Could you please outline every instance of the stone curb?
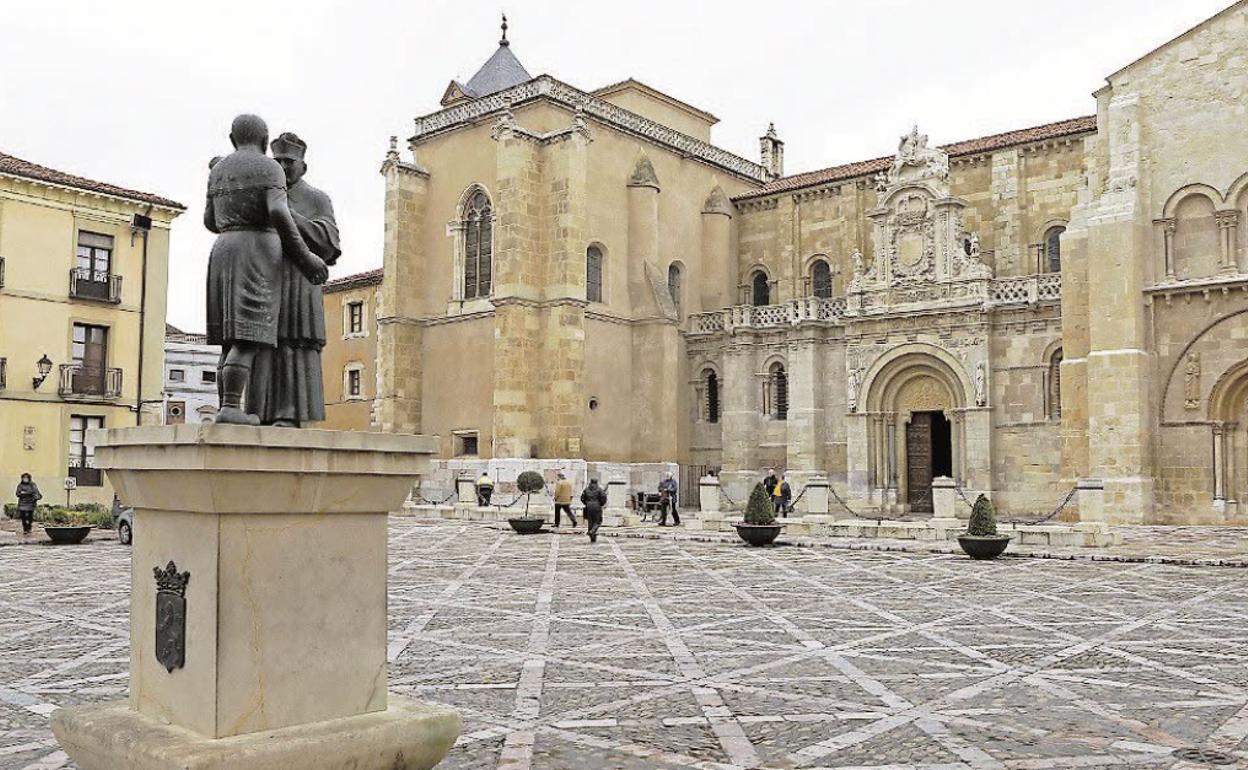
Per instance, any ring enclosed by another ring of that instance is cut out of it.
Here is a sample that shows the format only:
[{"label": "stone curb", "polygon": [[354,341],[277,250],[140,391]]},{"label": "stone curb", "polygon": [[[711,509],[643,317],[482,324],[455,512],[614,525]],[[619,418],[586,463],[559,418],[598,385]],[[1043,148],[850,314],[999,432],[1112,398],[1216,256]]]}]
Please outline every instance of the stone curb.
[{"label": "stone curb", "polygon": [[[1182,566],[1248,568],[1248,558],[1234,559],[1128,554],[1108,554],[1101,552],[1078,553],[1043,551],[1007,551],[1003,557],[1045,559],[1075,561],[1094,561],[1128,563],[1144,563]],[[912,546],[906,545],[786,539],[782,537],[776,541],[776,545],[809,548],[824,548],[855,551],[902,552],[959,555],[961,550],[955,548],[939,548],[928,546]],[[632,539],[665,540],[676,542],[697,542],[730,545],[745,545],[739,541],[726,537],[702,535],[613,531],[600,529],[602,536]]]}]

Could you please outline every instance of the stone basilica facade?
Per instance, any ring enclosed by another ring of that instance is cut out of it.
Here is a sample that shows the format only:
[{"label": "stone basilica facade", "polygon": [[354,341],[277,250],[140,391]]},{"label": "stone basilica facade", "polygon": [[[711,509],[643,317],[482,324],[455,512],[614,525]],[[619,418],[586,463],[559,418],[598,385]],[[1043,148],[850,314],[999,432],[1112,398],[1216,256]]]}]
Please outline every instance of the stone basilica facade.
[{"label": "stone basilica facade", "polygon": [[719,467],[726,492],[738,501],[768,465],[785,470],[796,487],[820,475],[857,511],[931,511],[931,479],[950,475],[969,497],[985,491],[1009,514],[1047,513],[1080,478],[1103,480],[1108,517],[1115,522],[1248,522],[1248,188],[1248,2],[1240,2],[1107,78],[1090,116],[937,147],[917,127],[899,138],[895,155],[786,177],[781,139],[769,129],[757,164],[712,145],[713,115],[633,80],[586,92],[548,76],[530,77],[505,41],[471,81],[448,85],[441,110],[416,119],[406,159],[393,144],[382,169],[387,185],[384,271],[378,294],[375,429],[440,434],[447,469],[512,460],[622,471],[679,462],[688,474]]}]

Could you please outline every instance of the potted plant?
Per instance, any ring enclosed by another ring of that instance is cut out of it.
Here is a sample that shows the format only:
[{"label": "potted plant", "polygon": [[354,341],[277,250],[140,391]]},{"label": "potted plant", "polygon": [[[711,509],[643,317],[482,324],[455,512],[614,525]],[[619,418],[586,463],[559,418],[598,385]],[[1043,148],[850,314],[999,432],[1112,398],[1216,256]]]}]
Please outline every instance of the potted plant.
[{"label": "potted plant", "polygon": [[771,544],[781,532],[783,525],[775,523],[774,506],[763,485],[759,483],[754,487],[747,504],[743,522],[734,525],[739,536],[751,546],[763,546]]},{"label": "potted plant", "polygon": [[994,559],[1004,552],[1011,538],[1009,535],[1000,535],[997,531],[994,506],[985,495],[979,494],[973,506],[967,532],[957,537],[959,544],[963,551],[973,559]]},{"label": "potted plant", "polygon": [[41,517],[45,532],[53,544],[77,544],[82,543],[94,527],[88,511],[79,511],[56,507],[51,509]]},{"label": "potted plant", "polygon": [[517,477],[517,486],[520,492],[525,495],[525,509],[523,517],[508,518],[509,525],[519,534],[534,534],[540,532],[545,520],[541,517],[530,517],[529,512],[529,505],[531,494],[543,489],[545,484],[543,477],[535,471],[524,471]]}]

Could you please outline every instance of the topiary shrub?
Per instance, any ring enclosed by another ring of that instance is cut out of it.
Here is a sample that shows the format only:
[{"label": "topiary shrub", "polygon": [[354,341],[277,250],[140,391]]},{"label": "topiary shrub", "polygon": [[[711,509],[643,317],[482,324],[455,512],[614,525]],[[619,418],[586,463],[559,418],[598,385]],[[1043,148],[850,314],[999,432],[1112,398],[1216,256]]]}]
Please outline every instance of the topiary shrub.
[{"label": "topiary shrub", "polygon": [[774,506],[763,485],[760,483],[755,486],[750,495],[744,515],[744,523],[752,525],[771,525],[775,523]]},{"label": "topiary shrub", "polygon": [[525,508],[524,517],[529,518],[529,500],[532,493],[540,491],[544,488],[545,482],[541,474],[534,471],[526,471],[519,474],[517,481],[517,486],[520,492],[525,494]]},{"label": "topiary shrub", "polygon": [[973,506],[968,525],[967,533],[972,536],[989,537],[998,535],[995,517],[995,509],[992,503],[984,494],[979,494]]}]

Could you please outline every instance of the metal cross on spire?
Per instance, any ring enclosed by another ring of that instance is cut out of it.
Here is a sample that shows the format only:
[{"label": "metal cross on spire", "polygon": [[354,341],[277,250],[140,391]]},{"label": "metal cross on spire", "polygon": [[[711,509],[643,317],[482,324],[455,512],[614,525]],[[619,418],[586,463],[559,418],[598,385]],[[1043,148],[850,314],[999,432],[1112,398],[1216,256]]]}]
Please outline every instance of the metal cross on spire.
[{"label": "metal cross on spire", "polygon": [[501,25],[502,35],[499,44],[502,46],[508,46],[509,42],[507,39],[507,31],[508,27],[506,14],[503,12]]}]

